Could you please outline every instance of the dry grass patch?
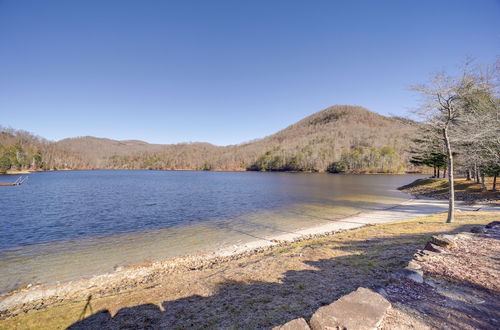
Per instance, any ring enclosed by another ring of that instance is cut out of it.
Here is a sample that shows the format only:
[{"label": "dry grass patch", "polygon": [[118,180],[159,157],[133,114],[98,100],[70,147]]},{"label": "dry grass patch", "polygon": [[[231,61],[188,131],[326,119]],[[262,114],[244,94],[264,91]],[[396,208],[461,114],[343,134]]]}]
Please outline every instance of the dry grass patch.
[{"label": "dry grass patch", "polygon": [[[399,188],[401,191],[415,195],[420,195],[442,199],[448,199],[448,189],[449,185],[447,179],[440,179],[428,178],[426,179],[419,179],[410,184]],[[500,191],[490,191],[492,190],[482,191],[482,186],[474,181],[468,181],[463,178],[454,179],[455,194],[456,200],[473,201],[481,201],[485,200],[496,201],[500,201]],[[485,178],[485,183],[488,189],[491,189],[493,184],[493,178],[490,177]]]}]

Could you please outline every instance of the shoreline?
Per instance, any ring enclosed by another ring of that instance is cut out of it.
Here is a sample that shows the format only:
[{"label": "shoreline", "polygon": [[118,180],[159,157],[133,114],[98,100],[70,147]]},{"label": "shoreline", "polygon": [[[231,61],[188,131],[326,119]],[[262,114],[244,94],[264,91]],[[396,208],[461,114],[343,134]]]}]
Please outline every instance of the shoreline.
[{"label": "shoreline", "polygon": [[410,172],[398,172],[394,173],[386,172],[368,172],[358,171],[338,173],[332,173],[324,170],[312,171],[256,171],[244,169],[235,169],[231,170],[219,169],[206,170],[200,169],[150,169],[146,168],[138,169],[125,169],[121,168],[117,169],[113,168],[98,168],[76,169],[63,168],[65,169],[52,169],[46,170],[38,169],[16,170],[9,170],[5,173],[0,175],[13,175],[28,174],[42,172],[53,172],[76,171],[157,171],[176,172],[174,171],[183,172],[218,172],[239,173],[243,172],[258,173],[271,173],[312,174],[321,174],[344,175],[416,175],[428,175],[428,173],[408,171]]},{"label": "shoreline", "polygon": [[36,170],[8,170],[7,172],[2,175],[15,175],[30,174],[34,172],[40,172]]},{"label": "shoreline", "polygon": [[[96,297],[104,297],[125,290],[132,290],[139,285],[150,282],[169,274],[209,268],[235,260],[284,247],[298,242],[315,239],[362,227],[413,219],[421,216],[444,212],[447,207],[447,203],[437,200],[412,198],[404,202],[386,209],[367,212],[362,212],[325,224],[302,229],[294,232],[256,240],[244,244],[229,246],[217,251],[208,251],[203,253],[171,258],[156,262],[140,264],[118,269],[114,272],[102,274],[54,285],[42,285],[29,286],[0,295],[0,319],[12,317],[24,311],[41,308],[58,303],[85,299],[89,295]],[[469,210],[476,210],[478,206],[463,205],[460,203],[456,209]]]}]

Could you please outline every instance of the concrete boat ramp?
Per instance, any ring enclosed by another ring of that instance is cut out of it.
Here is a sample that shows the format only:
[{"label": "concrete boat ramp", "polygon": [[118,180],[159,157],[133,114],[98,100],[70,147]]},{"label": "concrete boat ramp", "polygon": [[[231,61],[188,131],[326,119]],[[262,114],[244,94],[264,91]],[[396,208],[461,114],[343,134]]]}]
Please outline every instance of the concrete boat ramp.
[{"label": "concrete boat ramp", "polygon": [[[268,247],[279,244],[283,242],[291,242],[303,237],[319,235],[357,228],[368,225],[372,225],[409,220],[423,216],[445,212],[448,210],[448,201],[426,198],[416,199],[410,199],[398,205],[385,209],[362,212],[340,219],[324,220],[329,222],[328,223],[302,229],[292,232],[276,236],[258,239],[240,246],[233,246],[229,248],[223,249],[216,253],[219,256],[227,256],[241,253],[258,248]],[[456,201],[456,211],[500,211],[500,207],[486,204],[467,204],[464,202]]]}]

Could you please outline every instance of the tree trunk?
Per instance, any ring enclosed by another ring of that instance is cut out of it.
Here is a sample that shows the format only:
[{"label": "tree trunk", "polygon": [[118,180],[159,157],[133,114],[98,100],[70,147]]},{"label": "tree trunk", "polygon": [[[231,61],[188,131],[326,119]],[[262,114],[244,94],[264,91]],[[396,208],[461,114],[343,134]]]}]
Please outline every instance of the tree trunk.
[{"label": "tree trunk", "polygon": [[493,182],[492,191],[496,191],[496,185],[497,177],[498,173],[495,173],[493,178]]},{"label": "tree trunk", "polygon": [[446,222],[450,223],[454,221],[455,202],[454,189],[454,184],[453,161],[453,157],[450,143],[448,135],[448,127],[443,128],[443,135],[446,148],[447,155],[448,161],[448,170],[449,192],[449,205],[448,216]]},{"label": "tree trunk", "polygon": [[443,170],[443,178],[446,178],[446,172],[447,168],[445,167]]},{"label": "tree trunk", "polygon": [[440,178],[440,167],[437,167],[437,178]]},{"label": "tree trunk", "polygon": [[436,168],[437,167],[433,166],[433,178],[436,178]]},{"label": "tree trunk", "polygon": [[480,172],[479,167],[478,169],[476,164],[476,183],[479,184],[480,182]]},{"label": "tree trunk", "polygon": [[467,181],[471,181],[471,171],[472,170],[468,169],[466,171],[466,179]]},{"label": "tree trunk", "polygon": [[483,171],[481,173],[481,189],[482,191],[486,191],[487,189],[485,182],[485,175]]}]

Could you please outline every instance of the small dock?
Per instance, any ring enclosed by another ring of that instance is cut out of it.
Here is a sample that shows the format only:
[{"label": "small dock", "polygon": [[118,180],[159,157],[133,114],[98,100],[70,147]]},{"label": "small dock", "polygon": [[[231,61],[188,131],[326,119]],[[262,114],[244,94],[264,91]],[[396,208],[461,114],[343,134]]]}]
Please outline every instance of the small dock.
[{"label": "small dock", "polygon": [[28,178],[27,176],[23,177],[24,176],[20,176],[15,182],[7,183],[0,183],[0,186],[17,186],[23,184]]}]

